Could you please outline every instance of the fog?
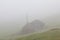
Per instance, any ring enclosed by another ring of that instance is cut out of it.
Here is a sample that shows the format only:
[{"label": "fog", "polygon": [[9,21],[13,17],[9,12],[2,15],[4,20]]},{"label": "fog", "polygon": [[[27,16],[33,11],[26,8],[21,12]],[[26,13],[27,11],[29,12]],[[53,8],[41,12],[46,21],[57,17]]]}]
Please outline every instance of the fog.
[{"label": "fog", "polygon": [[28,13],[28,18],[29,22],[30,22],[36,19],[41,20],[41,21],[46,18],[50,16],[54,15],[58,13],[60,13],[59,11],[60,9],[60,1],[59,3],[60,0],[0,0],[0,36],[9,35],[16,32],[21,30],[22,28],[26,23],[26,13]]}]

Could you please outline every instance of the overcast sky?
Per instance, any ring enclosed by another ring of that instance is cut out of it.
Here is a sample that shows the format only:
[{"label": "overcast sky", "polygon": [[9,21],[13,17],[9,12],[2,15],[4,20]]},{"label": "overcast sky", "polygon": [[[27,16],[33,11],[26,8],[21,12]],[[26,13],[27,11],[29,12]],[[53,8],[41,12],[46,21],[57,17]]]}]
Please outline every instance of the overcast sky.
[{"label": "overcast sky", "polygon": [[42,20],[47,17],[53,15],[57,13],[60,13],[59,11],[60,9],[60,1],[59,3],[60,0],[0,0],[0,29],[1,33],[0,31],[1,34],[4,33],[2,34],[7,33],[20,30],[22,26],[23,27],[26,23],[26,13],[28,13],[28,18],[30,23],[33,19],[34,20],[37,19]]}]

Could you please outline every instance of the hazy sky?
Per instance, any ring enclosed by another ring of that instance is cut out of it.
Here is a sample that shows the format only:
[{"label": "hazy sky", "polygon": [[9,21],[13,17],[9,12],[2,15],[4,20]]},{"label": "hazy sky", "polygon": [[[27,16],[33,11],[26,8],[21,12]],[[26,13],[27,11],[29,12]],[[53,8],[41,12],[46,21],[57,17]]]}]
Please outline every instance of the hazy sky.
[{"label": "hazy sky", "polygon": [[60,9],[60,0],[0,0],[0,29],[1,33],[0,31],[1,35],[3,33],[4,34],[5,33],[9,33],[15,31],[13,32],[20,30],[22,26],[24,26],[26,23],[26,13],[28,13],[29,18],[28,16],[29,20],[30,23],[33,19],[34,20],[37,19],[42,20],[47,17],[53,15],[57,13],[60,13],[59,11]]}]

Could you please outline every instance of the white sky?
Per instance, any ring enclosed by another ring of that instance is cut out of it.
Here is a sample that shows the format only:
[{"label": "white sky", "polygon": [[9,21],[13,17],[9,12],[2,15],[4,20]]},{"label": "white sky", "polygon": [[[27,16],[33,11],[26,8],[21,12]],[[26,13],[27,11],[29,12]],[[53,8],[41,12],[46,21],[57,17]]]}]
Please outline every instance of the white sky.
[{"label": "white sky", "polygon": [[1,35],[3,33],[4,34],[5,33],[9,33],[15,31],[13,32],[20,30],[23,25],[25,25],[26,21],[26,13],[28,13],[30,23],[33,19],[34,20],[37,19],[42,20],[47,17],[53,15],[57,13],[60,13],[59,11],[60,9],[60,0],[0,0],[0,29],[1,33],[0,31]]}]

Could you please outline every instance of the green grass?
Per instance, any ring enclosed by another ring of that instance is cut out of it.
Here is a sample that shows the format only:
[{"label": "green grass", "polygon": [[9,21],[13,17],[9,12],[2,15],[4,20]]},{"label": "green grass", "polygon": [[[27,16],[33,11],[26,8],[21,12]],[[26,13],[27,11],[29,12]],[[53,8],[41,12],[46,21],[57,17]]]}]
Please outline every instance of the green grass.
[{"label": "green grass", "polygon": [[38,33],[27,36],[18,38],[15,40],[60,40],[60,29],[54,29],[50,30],[46,32],[42,33]]}]

